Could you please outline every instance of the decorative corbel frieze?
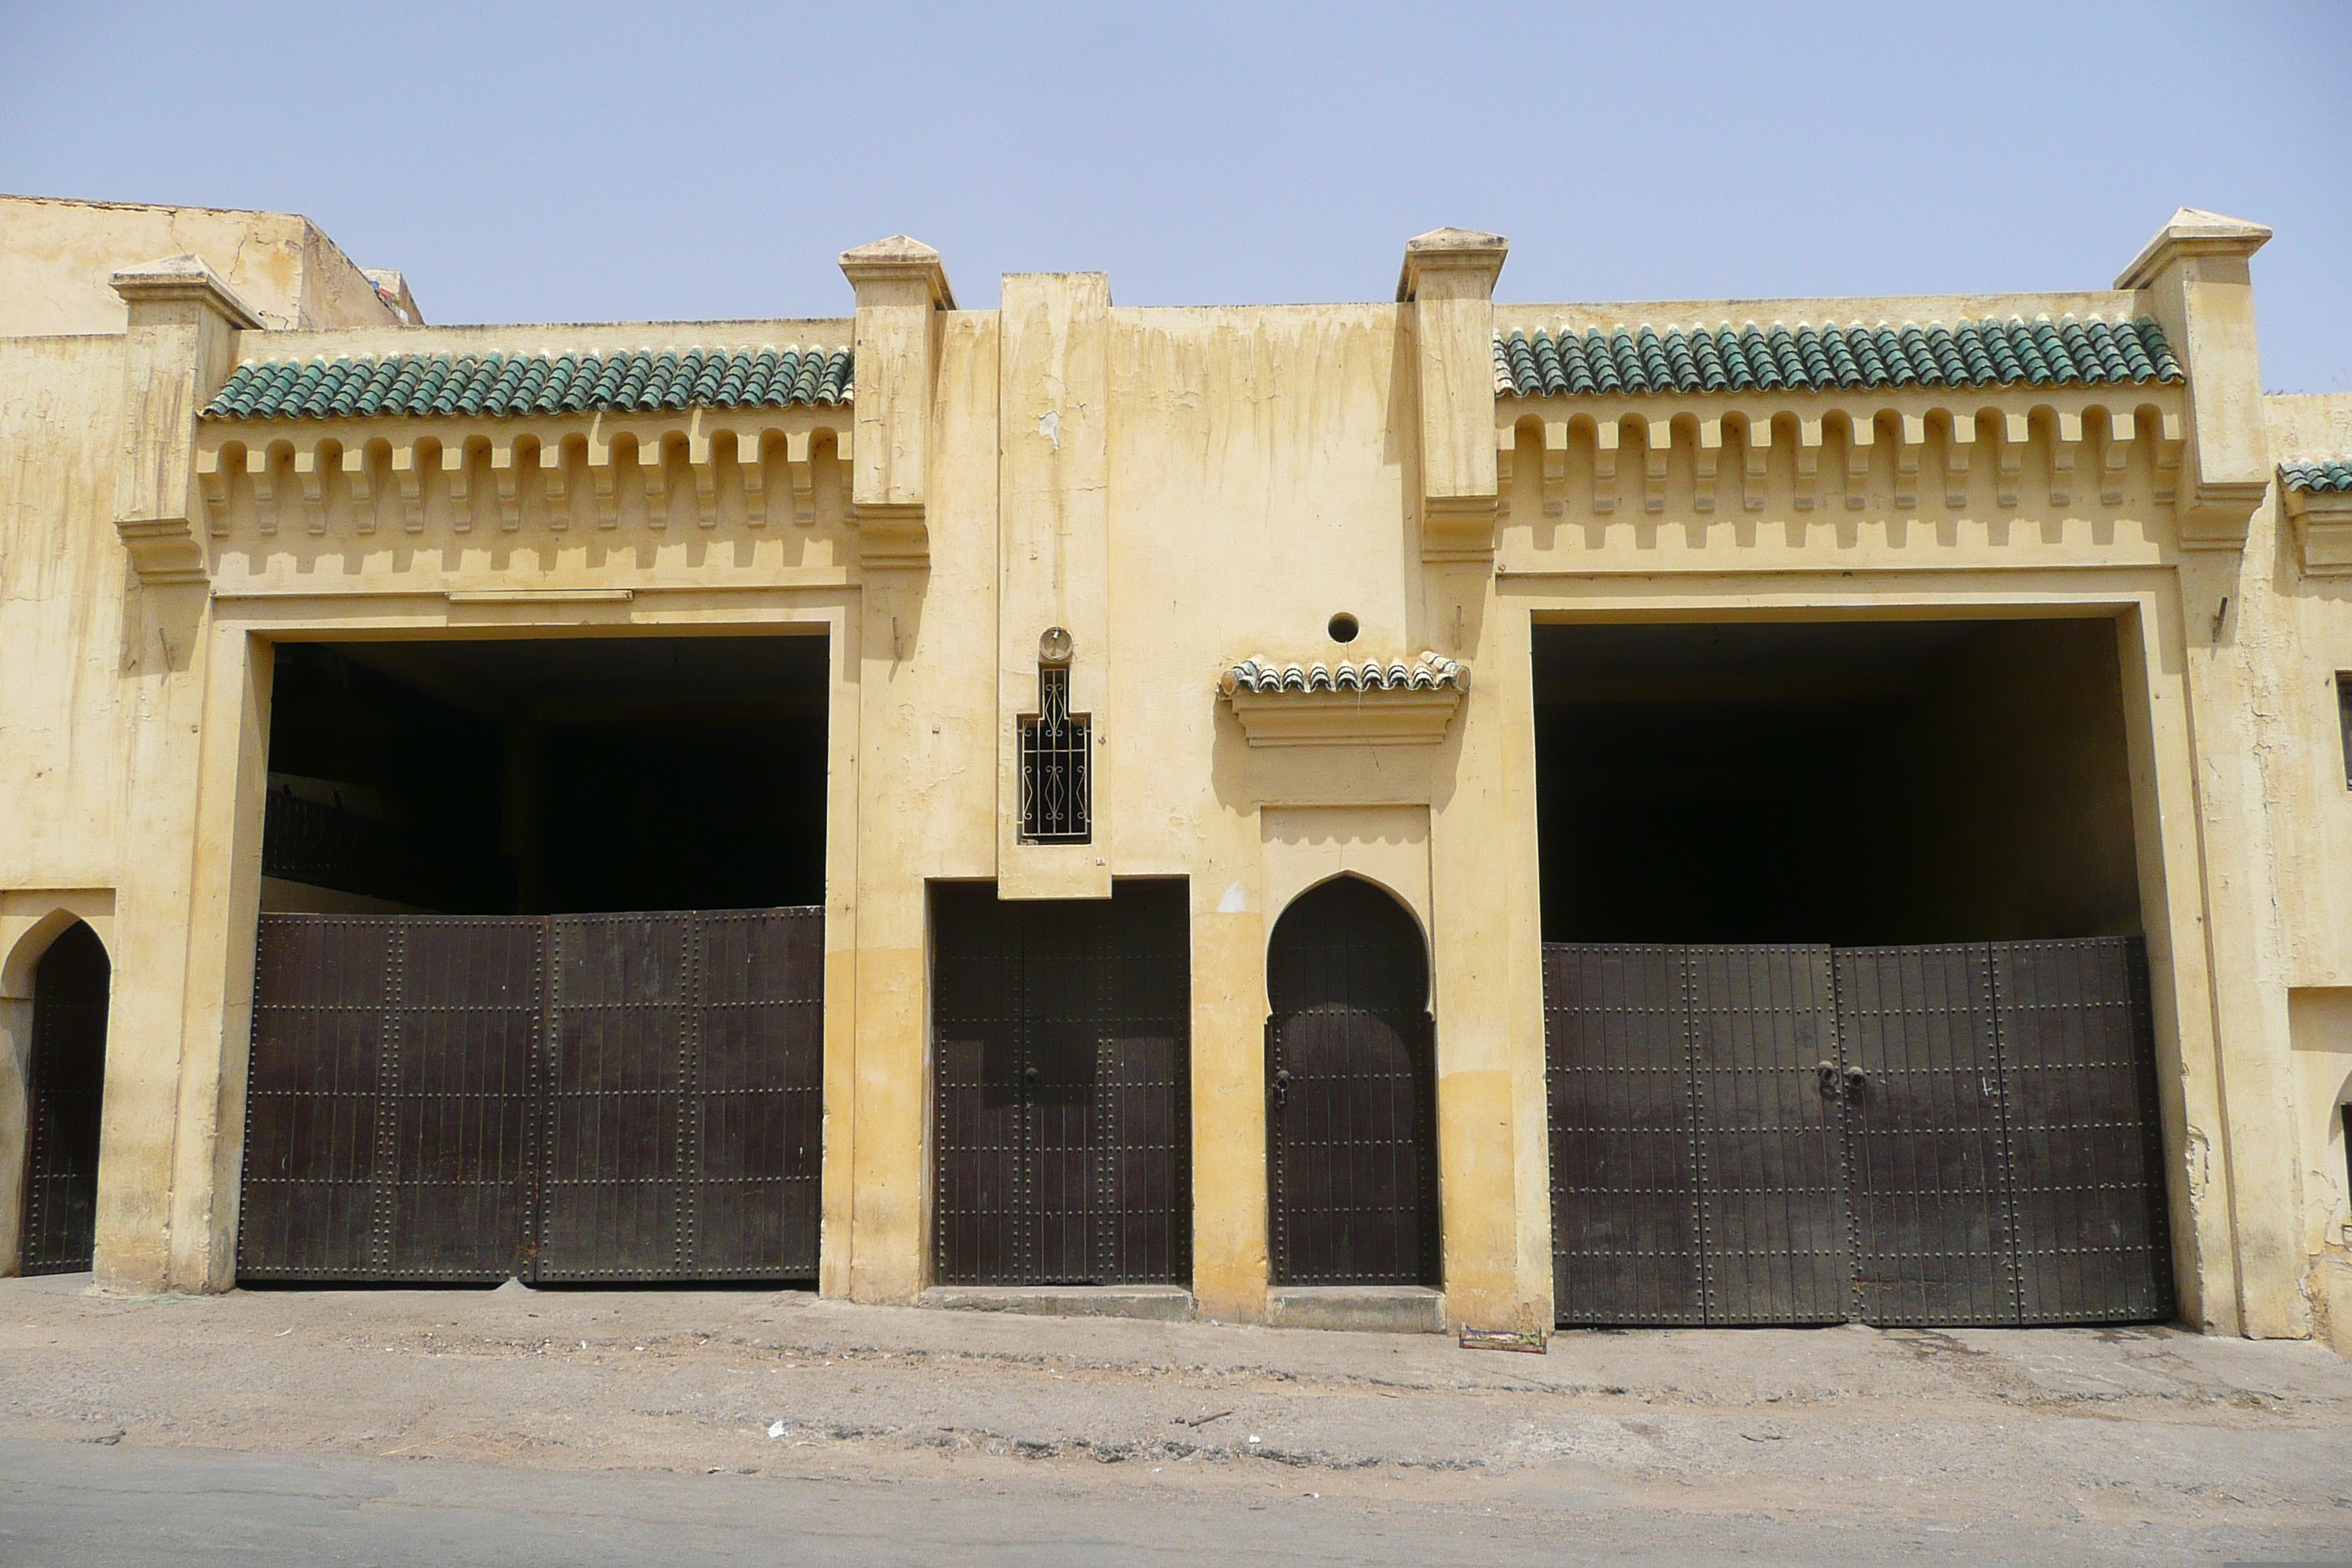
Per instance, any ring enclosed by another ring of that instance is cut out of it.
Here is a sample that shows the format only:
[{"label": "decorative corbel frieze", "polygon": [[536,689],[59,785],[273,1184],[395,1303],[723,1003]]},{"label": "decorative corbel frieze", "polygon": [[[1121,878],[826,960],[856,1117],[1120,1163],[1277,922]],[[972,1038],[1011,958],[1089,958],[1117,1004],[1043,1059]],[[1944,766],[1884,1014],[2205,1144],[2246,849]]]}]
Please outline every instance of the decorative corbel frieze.
[{"label": "decorative corbel frieze", "polygon": [[1816,503],[1819,463],[1823,443],[1822,421],[1820,416],[1801,415],[1797,421],[1798,441],[1793,452],[1793,503],[1796,510],[1811,511]]},{"label": "decorative corbel frieze", "polygon": [[1972,457],[1977,446],[1978,428],[1975,415],[1964,408],[1950,413],[1946,455],[1946,505],[1955,511],[1964,509],[1968,502],[1968,489]]},{"label": "decorative corbel frieze", "polygon": [[1565,420],[1548,420],[1543,423],[1542,507],[1545,514],[1557,516],[1564,512],[1569,434],[1569,426]]},{"label": "decorative corbel frieze", "polygon": [[669,500],[667,458],[665,441],[657,435],[640,438],[634,447],[635,462],[639,474],[648,526],[656,529],[665,529],[668,523]]},{"label": "decorative corbel frieze", "polygon": [[306,531],[313,535],[323,534],[327,529],[325,485],[328,474],[340,467],[340,453],[324,447],[305,447],[296,448],[293,458],[294,472],[302,492]]},{"label": "decorative corbel frieze", "polygon": [[541,492],[551,529],[566,530],[570,521],[570,493],[565,443],[560,438],[549,438],[540,443],[535,455]]},{"label": "decorative corbel frieze", "polygon": [[1899,437],[1895,448],[1895,503],[1899,510],[1916,507],[1921,460],[1927,443],[1927,420],[1923,415],[1906,413],[1898,416]]},{"label": "decorative corbel frieze", "polygon": [[1701,513],[1711,513],[1715,509],[1717,478],[1722,452],[1722,420],[1718,417],[1710,416],[1698,419],[1696,428],[1696,442],[1693,459],[1694,510]]},{"label": "decorative corbel frieze", "polygon": [[2153,458],[2154,488],[2153,500],[2160,504],[2174,504],[2177,500],[2179,473],[2185,444],[2183,421],[2178,414],[2167,413],[2160,416],[2160,433]]},{"label": "decorative corbel frieze", "polygon": [[2013,509],[2019,504],[2020,482],[2023,459],[2031,442],[2031,422],[2027,414],[2003,413],[2000,416],[2002,437],[1997,458],[1998,471],[1996,503],[2000,508]]},{"label": "decorative corbel frieze", "polygon": [[354,513],[358,531],[364,534],[374,532],[376,521],[374,502],[375,495],[368,447],[364,443],[345,447],[340,458],[345,492]]},{"label": "decorative corbel frieze", "polygon": [[2102,504],[2111,506],[2119,504],[2124,500],[2124,487],[2128,475],[2137,420],[2129,411],[2113,410],[2108,412],[2101,448],[2101,477],[2100,494]]},{"label": "decorative corbel frieze", "polygon": [[1762,510],[1768,501],[1769,465],[1772,443],[1772,423],[1770,418],[1750,416],[1744,421],[1742,444],[1743,460],[1743,509],[1751,511]]},{"label": "decorative corbel frieze", "polygon": [[1611,418],[1596,423],[1591,510],[1597,515],[1608,515],[1615,511],[1618,498],[1616,468],[1622,437],[1622,426],[1616,419]]},{"label": "decorative corbel frieze", "polygon": [[1867,413],[1857,412],[1848,418],[1843,452],[1843,488],[1845,506],[1850,510],[1860,510],[1867,504],[1867,481],[1872,452],[1875,439],[1875,423]]},{"label": "decorative corbel frieze", "polygon": [[2070,506],[2073,497],[2073,476],[2077,454],[2084,438],[2083,422],[2079,413],[2061,408],[2051,415],[2054,426],[2050,445],[2049,502],[2054,506]]},{"label": "decorative corbel frieze", "polygon": [[1673,447],[1673,428],[1671,420],[1653,418],[1644,421],[1645,430],[1643,507],[1647,513],[1664,512],[1665,501],[1664,489]]},{"label": "decorative corbel frieze", "polygon": [[[1729,425],[1741,450],[1729,463],[1746,510],[1759,511],[1770,505],[1778,475],[1788,476],[1784,501],[1801,512],[1843,500],[1845,510],[1862,510],[1889,498],[1870,489],[1874,472],[1891,476],[1893,506],[1908,512],[1932,494],[1955,512],[1968,509],[1973,475],[1989,475],[1995,504],[2004,508],[2077,505],[2095,474],[2106,505],[2125,505],[2136,476],[2146,475],[2163,501],[2179,461],[2180,415],[2154,400],[2178,401],[2176,388],[2131,389],[2122,404],[2105,388],[2046,394],[2030,408],[1953,405],[1948,401],[1803,403],[1778,409],[1753,400],[1721,411],[1692,402],[1655,413],[1639,405],[1570,409],[1556,419],[1502,405],[1493,435],[1499,485],[1512,478],[1520,428],[1539,423],[1562,449],[1591,437],[1591,489],[1577,504],[1596,518],[1616,510],[1618,451],[1627,443],[1641,447],[1637,469],[1644,511],[1660,514],[1679,496],[1696,515],[1715,511]],[[1551,447],[1545,447],[1547,501],[1551,499]],[[1888,457],[1875,470],[1874,452],[1883,446]]]},{"label": "decorative corbel frieze", "polygon": [[196,462],[197,477],[205,509],[208,533],[217,538],[228,532],[228,511],[231,502],[235,476],[244,468],[245,449],[241,443],[229,443],[220,447],[198,447]]},{"label": "decorative corbel frieze", "polygon": [[393,480],[399,496],[404,531],[409,532],[421,531],[424,521],[424,475],[417,464],[417,450],[415,446],[404,444],[394,448],[390,466]]},{"label": "decorative corbel frieze", "polygon": [[444,479],[444,488],[450,508],[453,530],[460,532],[470,531],[473,521],[468,451],[462,440],[442,446],[439,454],[439,468]]},{"label": "decorative corbel frieze", "polygon": [[504,531],[519,530],[521,522],[521,474],[516,464],[515,442],[509,437],[493,440],[489,452],[489,464],[499,508],[500,527]]}]

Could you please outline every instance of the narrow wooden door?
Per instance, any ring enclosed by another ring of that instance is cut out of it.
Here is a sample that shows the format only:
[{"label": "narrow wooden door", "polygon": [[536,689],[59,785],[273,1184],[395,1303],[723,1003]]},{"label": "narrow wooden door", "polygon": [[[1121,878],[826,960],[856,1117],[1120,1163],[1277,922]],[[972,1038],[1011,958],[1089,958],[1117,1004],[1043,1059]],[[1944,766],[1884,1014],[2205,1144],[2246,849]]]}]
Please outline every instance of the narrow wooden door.
[{"label": "narrow wooden door", "polygon": [[1185,1282],[1190,1278],[1189,926],[1186,887],[1179,881],[1141,880],[1118,883],[1109,900],[999,900],[991,884],[943,884],[933,889],[934,1157],[933,1278],[940,1283],[996,1285]]},{"label": "narrow wooden door", "polygon": [[79,921],[56,937],[36,968],[30,1064],[22,1272],[28,1275],[86,1271],[92,1267],[110,965],[103,946],[91,928]]},{"label": "narrow wooden door", "polygon": [[1427,951],[1416,921],[1391,895],[1361,879],[1343,876],[1300,895],[1280,918],[1269,946],[1267,1057],[1269,1206],[1273,1276],[1278,1284],[1438,1284],[1433,1024],[1429,1014]]}]

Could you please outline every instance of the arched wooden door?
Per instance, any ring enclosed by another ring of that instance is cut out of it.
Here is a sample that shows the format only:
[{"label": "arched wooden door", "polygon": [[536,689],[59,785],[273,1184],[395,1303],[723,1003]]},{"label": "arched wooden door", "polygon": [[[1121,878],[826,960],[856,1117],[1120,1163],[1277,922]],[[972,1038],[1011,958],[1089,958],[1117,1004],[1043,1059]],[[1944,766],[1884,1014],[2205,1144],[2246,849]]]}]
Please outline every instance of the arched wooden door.
[{"label": "arched wooden door", "polygon": [[1280,917],[1269,946],[1267,1055],[1271,1264],[1276,1284],[1438,1284],[1438,1260],[1433,1022],[1428,1010],[1428,961],[1420,930],[1409,912],[1386,892],[1357,878],[1341,877],[1302,894]]},{"label": "arched wooden door", "polygon": [[92,1268],[100,1131],[110,965],[103,945],[89,926],[77,922],[56,939],[40,960],[35,977],[21,1272],[27,1275],[79,1272]]}]

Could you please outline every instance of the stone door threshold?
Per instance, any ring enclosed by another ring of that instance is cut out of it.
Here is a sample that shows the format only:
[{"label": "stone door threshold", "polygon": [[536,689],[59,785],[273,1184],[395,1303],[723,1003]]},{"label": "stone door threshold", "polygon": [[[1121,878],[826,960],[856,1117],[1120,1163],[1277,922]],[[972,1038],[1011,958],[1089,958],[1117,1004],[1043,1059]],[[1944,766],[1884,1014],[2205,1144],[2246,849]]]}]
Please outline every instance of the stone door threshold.
[{"label": "stone door threshold", "polygon": [[1190,1290],[1172,1285],[1118,1285],[1111,1286],[934,1286],[919,1295],[917,1305],[935,1309],[992,1311],[1028,1315],[1121,1318],[1178,1322],[1193,1321],[1195,1305]]},{"label": "stone door threshold", "polygon": [[1271,1327],[1373,1331],[1443,1333],[1447,1330],[1444,1292],[1418,1286],[1275,1286],[1268,1289],[1266,1324]]}]

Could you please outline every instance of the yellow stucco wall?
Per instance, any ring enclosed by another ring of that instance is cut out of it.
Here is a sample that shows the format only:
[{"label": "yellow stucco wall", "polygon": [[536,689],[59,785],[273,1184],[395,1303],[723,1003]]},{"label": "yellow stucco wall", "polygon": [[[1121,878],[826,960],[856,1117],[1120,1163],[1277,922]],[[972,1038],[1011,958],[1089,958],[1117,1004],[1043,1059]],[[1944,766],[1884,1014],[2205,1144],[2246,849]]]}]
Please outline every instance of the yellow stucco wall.
[{"label": "yellow stucco wall", "polygon": [[358,268],[316,226],[299,216],[217,209],[69,201],[38,197],[0,196],[0,336],[119,333],[124,330],[128,312],[109,281],[116,269],[185,252],[204,257],[266,327],[273,329],[354,328],[397,322]]},{"label": "yellow stucco wall", "polygon": [[[1002,310],[958,310],[929,252],[901,239],[853,254],[854,320],[318,331],[293,281],[249,282],[250,331],[184,279],[131,289],[126,321],[0,342],[0,972],[17,977],[68,910],[90,910],[115,956],[98,1270],[116,1287],[213,1289],[230,1283],[273,643],[283,638],[824,634],[832,647],[822,1288],[859,1300],[908,1300],[929,1281],[929,883],[992,879],[1006,897],[1101,897],[1119,877],[1183,877],[1192,905],[1193,1279],[1202,1315],[1249,1320],[1265,1312],[1265,949],[1286,902],[1327,875],[1353,870],[1397,892],[1432,942],[1445,1298],[1454,1321],[1536,1329],[1551,1318],[1531,648],[1538,622],[2018,616],[2113,629],[2100,687],[1984,721],[2120,758],[2130,786],[2104,807],[2130,835],[2076,848],[2151,945],[2178,1278],[2189,1321],[2257,1334],[2309,1331],[2347,1215],[2315,1196],[2341,1082],[2334,992],[2352,985],[2344,858],[2352,843],[2331,680],[2352,658],[2345,592],[2301,573],[2267,474],[2281,457],[2352,454],[2350,400],[2260,400],[2242,251],[2255,240],[2186,231],[2120,289],[2038,297],[1789,302],[1789,321],[2155,313],[2189,362],[2189,385],[1498,400],[1488,352],[1496,327],[1747,319],[1755,305],[1495,307],[1493,237],[1424,236],[1395,303],[1186,310],[1118,308],[1099,274],[1009,278]],[[855,343],[856,406],[602,416],[195,422],[232,362],[368,353]],[[1376,700],[1319,719],[1325,745],[1263,744],[1217,688],[1239,659],[1412,658],[1425,650],[1464,662],[1474,678],[1431,744],[1385,721]],[[1038,635],[1070,630],[1076,707],[1097,722],[1097,833],[1088,846],[1027,846],[1011,829],[1013,720],[1034,702]],[[0,1167],[21,1142],[23,989],[0,994]],[[81,273],[150,259],[138,227],[125,255],[74,251]],[[1363,628],[1343,651],[1325,627],[1341,611]],[[14,1186],[0,1184],[0,1242],[13,1241]]]}]

